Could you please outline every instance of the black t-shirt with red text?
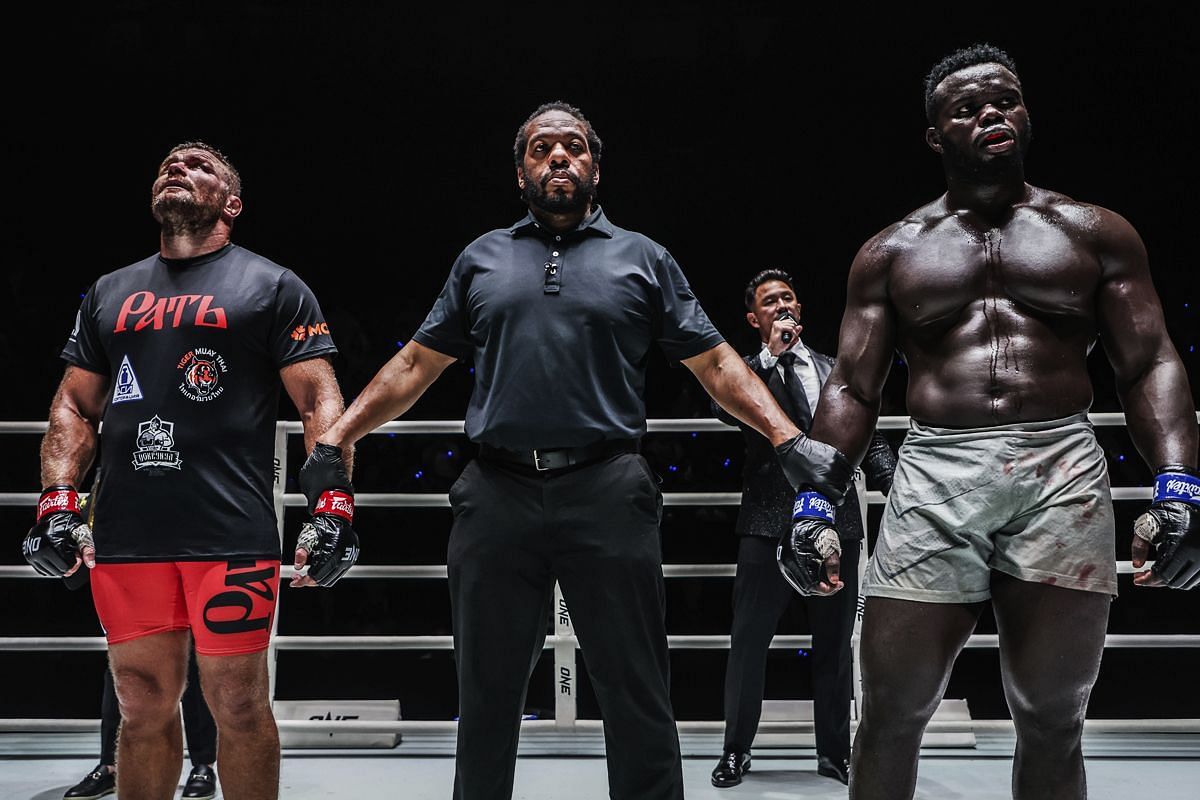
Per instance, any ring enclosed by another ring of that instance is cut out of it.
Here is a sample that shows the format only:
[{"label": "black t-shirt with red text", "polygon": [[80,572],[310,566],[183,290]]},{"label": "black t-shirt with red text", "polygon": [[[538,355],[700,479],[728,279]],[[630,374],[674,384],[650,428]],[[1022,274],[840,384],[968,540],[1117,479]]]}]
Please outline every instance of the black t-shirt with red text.
[{"label": "black t-shirt with red text", "polygon": [[170,260],[156,255],[100,277],[86,294],[62,356],[68,363],[110,377],[112,391],[102,420],[94,524],[98,563],[281,557],[272,492],[275,473],[274,445],[282,366],[337,352],[314,294],[293,272],[232,243],[217,251],[194,259]]}]

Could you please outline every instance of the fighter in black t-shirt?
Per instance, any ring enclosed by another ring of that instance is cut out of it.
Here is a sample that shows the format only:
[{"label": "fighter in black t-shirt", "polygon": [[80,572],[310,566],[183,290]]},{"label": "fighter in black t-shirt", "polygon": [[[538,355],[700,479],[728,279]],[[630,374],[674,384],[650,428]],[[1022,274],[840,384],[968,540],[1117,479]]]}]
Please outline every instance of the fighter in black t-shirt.
[{"label": "fighter in black t-shirt", "polygon": [[[62,357],[69,363],[53,401],[41,450],[42,493],[36,521],[22,545],[27,559],[42,574],[68,575],[87,565],[99,619],[105,631],[122,717],[117,756],[119,792],[170,797],[179,772],[183,744],[178,712],[186,671],[191,631],[207,702],[218,724],[222,787],[227,797],[277,797],[280,743],[269,703],[266,653],[278,590],[280,553],[273,502],[275,420],[281,382],[303,419],[306,451],[344,409],[329,357],[337,351],[313,293],[294,273],[230,242],[231,227],[242,210],[240,176],[224,156],[209,145],[193,141],[173,148],[162,162],[152,188],[152,213],[161,225],[160,253],[97,279],[85,297]],[[317,513],[302,531],[295,562],[309,571],[293,578],[293,585],[330,585],[353,564],[357,554],[347,476],[346,491],[330,492],[309,510]],[[76,489],[100,448],[100,460],[91,527],[80,517]]]},{"label": "fighter in black t-shirt", "polygon": [[[94,532],[99,563],[249,559],[279,559],[280,551],[272,495],[275,422],[282,367],[336,351],[314,296],[295,274],[232,243],[188,260],[156,255],[100,278],[86,295],[63,355],[70,364],[109,377],[113,387],[105,414]],[[136,497],[136,502],[112,501]]]}]

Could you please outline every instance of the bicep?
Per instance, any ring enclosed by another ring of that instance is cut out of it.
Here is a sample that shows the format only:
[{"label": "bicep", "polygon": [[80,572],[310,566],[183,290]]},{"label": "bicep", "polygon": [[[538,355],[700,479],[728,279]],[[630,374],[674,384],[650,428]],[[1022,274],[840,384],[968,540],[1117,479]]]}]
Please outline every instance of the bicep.
[{"label": "bicep", "polygon": [[1114,214],[1106,222],[1100,237],[1100,252],[1101,276],[1096,299],[1097,326],[1107,354],[1119,381],[1133,380],[1165,356],[1170,357],[1173,349],[1168,336],[1161,304],[1150,274],[1147,253],[1140,237],[1126,221]]},{"label": "bicep", "polygon": [[889,372],[895,347],[896,331],[895,314],[888,297],[889,260],[877,245],[869,242],[857,255],[852,265],[847,283],[847,301],[840,329],[836,364],[830,381],[850,389],[858,398],[870,400],[878,397]]}]

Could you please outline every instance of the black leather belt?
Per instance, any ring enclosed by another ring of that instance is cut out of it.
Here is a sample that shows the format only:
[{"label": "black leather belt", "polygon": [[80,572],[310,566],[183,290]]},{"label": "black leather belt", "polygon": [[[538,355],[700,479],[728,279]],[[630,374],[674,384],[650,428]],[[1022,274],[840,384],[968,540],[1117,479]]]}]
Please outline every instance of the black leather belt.
[{"label": "black leather belt", "polygon": [[639,451],[639,440],[635,439],[625,440],[605,440],[581,447],[525,450],[514,450],[481,444],[479,454],[482,459],[518,464],[540,471],[548,471],[586,464],[617,453],[634,453]]}]

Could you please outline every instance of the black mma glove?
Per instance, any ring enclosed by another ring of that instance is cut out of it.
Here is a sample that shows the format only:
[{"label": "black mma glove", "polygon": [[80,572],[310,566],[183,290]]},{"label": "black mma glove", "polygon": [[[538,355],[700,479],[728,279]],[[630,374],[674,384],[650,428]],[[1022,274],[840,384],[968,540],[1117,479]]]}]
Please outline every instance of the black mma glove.
[{"label": "black mma glove", "polygon": [[792,486],[799,492],[811,489],[818,492],[835,505],[840,505],[852,481],[854,468],[846,456],[833,446],[811,439],[803,434],[799,434],[774,448],[785,474]]},{"label": "black mma glove", "polygon": [[94,548],[92,533],[81,511],[79,497],[74,487],[64,484],[45,488],[39,499],[35,524],[28,532],[22,544],[22,551],[26,561],[40,574],[46,576],[61,577],[75,566],[85,548]]},{"label": "black mma glove", "polygon": [[833,585],[823,563],[832,555],[841,553],[839,537],[834,527],[834,506],[827,498],[816,492],[809,491],[798,494],[794,506],[792,529],[783,536],[777,548],[777,564],[785,580],[799,593],[804,596],[831,595],[831,591],[820,591],[820,584]]},{"label": "black mma glove", "polygon": [[350,478],[346,470],[341,448],[333,445],[317,442],[299,472],[299,485],[308,502],[309,514],[315,514],[318,503],[327,492],[334,491],[350,496],[350,517],[353,515],[353,496],[354,492]]},{"label": "black mma glove", "polygon": [[354,565],[359,554],[359,542],[357,534],[351,526],[354,510],[354,490],[345,467],[341,448],[317,442],[300,471],[299,480],[301,488],[306,497],[311,517],[302,527],[297,540],[297,547],[307,551],[307,575],[321,586],[332,586]]},{"label": "black mma glove", "polygon": [[1138,517],[1134,524],[1134,535],[1156,546],[1157,556],[1151,572],[1171,588],[1190,589],[1200,585],[1200,473],[1190,467],[1179,465],[1165,465],[1157,470],[1153,500],[1147,510]]},{"label": "black mma glove", "polygon": [[297,548],[304,548],[308,553],[307,563],[308,568],[307,575],[319,585],[325,587],[333,586],[356,562],[359,552],[359,539],[348,519],[333,513],[318,513],[302,526],[297,542]]}]

